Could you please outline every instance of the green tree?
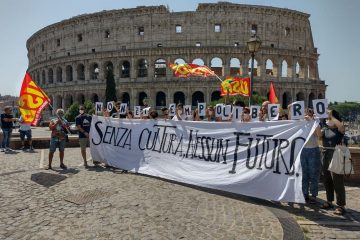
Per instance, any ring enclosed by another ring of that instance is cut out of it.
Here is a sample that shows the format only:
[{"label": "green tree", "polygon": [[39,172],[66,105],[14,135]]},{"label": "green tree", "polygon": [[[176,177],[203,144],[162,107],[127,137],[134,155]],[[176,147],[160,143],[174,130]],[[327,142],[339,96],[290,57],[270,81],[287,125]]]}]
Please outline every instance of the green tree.
[{"label": "green tree", "polygon": [[114,76],[112,67],[111,69],[109,66],[106,72],[106,87],[105,98],[105,102],[115,101],[115,102],[117,101],[116,92],[116,88]]},{"label": "green tree", "polygon": [[65,118],[70,122],[74,122],[76,117],[79,113],[79,103],[76,102],[72,104],[67,110],[65,114]]},{"label": "green tree", "polygon": [[[249,104],[249,99],[250,98],[238,95],[236,96],[229,96],[228,98],[225,96],[216,101],[213,101],[209,104],[214,106],[219,103],[230,104],[234,102],[235,100],[239,100],[243,102],[244,102],[245,106],[248,106]],[[252,105],[261,105],[262,103],[263,102],[267,100],[267,98],[256,94],[255,93],[252,97]]]},{"label": "green tree", "polygon": [[95,103],[91,102],[90,100],[86,100],[84,103],[84,105],[86,113],[90,114],[91,115],[95,113]]},{"label": "green tree", "polygon": [[360,103],[354,102],[349,102],[345,101],[344,103],[340,103],[334,102],[337,103],[328,107],[331,109],[333,109],[339,112],[343,119],[343,120],[348,121],[356,121],[357,118],[360,114]]}]

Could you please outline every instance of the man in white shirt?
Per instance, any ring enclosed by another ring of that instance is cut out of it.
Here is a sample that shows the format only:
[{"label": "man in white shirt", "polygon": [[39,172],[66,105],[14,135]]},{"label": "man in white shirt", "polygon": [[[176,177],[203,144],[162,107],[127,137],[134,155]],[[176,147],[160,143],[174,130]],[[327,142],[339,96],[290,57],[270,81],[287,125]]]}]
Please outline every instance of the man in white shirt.
[{"label": "man in white shirt", "polygon": [[22,146],[20,149],[24,151],[25,150],[26,150],[25,142],[25,138],[26,136],[28,143],[30,152],[31,151],[35,150],[34,149],[32,145],[32,137],[31,124],[27,123],[24,123],[22,116],[19,119],[20,128],[19,129],[20,137],[22,145]]}]

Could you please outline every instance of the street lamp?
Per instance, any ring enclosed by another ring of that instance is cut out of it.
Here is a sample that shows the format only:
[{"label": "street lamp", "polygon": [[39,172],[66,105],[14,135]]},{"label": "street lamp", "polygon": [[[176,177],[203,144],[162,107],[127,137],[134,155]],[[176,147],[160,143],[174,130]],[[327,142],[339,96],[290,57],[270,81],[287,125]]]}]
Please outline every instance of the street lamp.
[{"label": "street lamp", "polygon": [[262,43],[259,37],[255,33],[249,40],[246,44],[248,49],[251,54],[251,64],[250,83],[250,88],[249,103],[249,107],[251,104],[251,100],[253,93],[253,79],[254,61],[255,51],[256,53],[259,49]]}]

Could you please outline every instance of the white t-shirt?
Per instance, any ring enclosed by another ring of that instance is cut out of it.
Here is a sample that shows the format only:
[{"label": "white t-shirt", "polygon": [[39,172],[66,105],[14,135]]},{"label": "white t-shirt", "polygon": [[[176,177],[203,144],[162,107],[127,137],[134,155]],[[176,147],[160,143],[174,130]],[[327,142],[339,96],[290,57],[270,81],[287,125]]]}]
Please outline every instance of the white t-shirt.
[{"label": "white t-shirt", "polygon": [[21,122],[23,121],[22,117],[20,117],[19,120],[19,126],[20,124],[19,130],[22,131],[27,131],[31,130],[31,124]]},{"label": "white t-shirt", "polygon": [[[181,120],[183,120],[192,121],[192,116],[186,116],[185,114],[181,114],[180,116]],[[172,119],[172,120],[177,121],[179,121],[180,119],[179,120],[176,114]]]}]

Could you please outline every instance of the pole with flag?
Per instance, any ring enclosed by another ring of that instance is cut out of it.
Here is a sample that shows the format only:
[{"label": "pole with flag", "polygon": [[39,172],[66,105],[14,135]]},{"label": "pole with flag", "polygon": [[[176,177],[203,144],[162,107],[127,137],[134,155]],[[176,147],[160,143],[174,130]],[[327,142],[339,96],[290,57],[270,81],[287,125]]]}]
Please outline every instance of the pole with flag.
[{"label": "pole with flag", "polygon": [[46,106],[50,105],[50,100],[40,87],[33,81],[29,73],[26,72],[22,85],[20,92],[20,95],[18,103],[20,112],[25,123],[29,123],[36,126],[39,122],[42,112]]},{"label": "pole with flag", "polygon": [[271,104],[277,104],[279,102],[275,92],[275,87],[274,89],[273,81],[271,81],[270,84],[269,96],[269,100]]}]

